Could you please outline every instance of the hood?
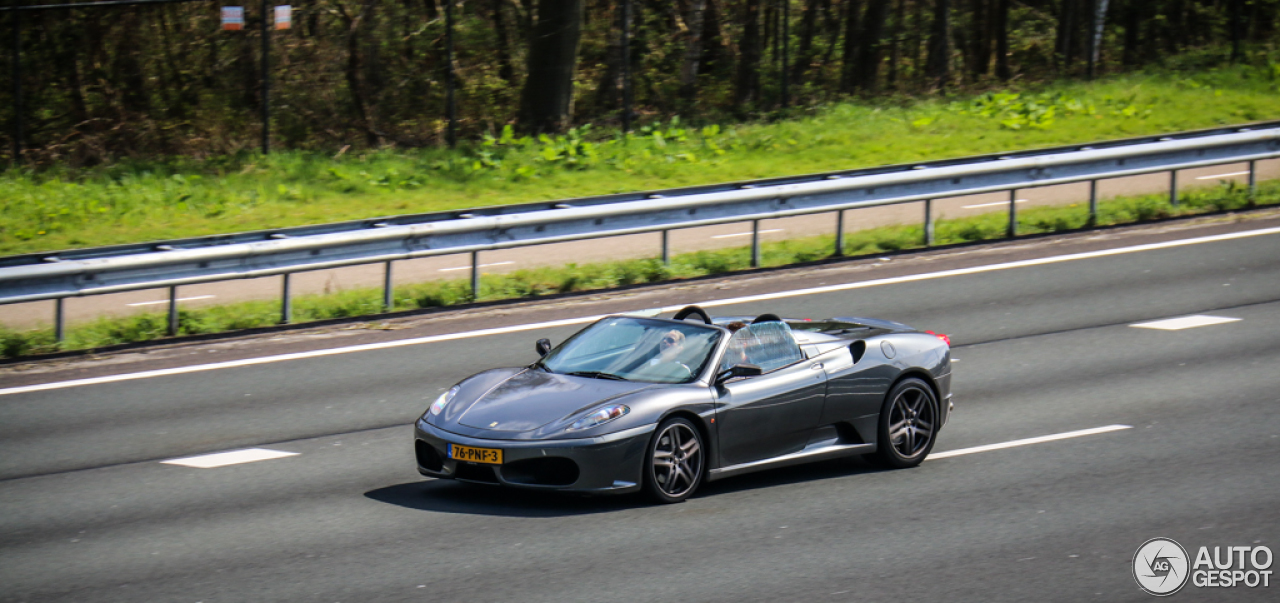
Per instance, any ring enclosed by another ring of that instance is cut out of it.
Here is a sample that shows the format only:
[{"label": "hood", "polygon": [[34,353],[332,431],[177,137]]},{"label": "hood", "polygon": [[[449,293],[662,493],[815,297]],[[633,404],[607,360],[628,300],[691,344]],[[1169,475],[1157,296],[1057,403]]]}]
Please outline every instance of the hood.
[{"label": "hood", "polygon": [[534,430],[593,407],[610,399],[654,387],[656,384],[619,381],[572,376],[529,369],[512,375],[476,399],[457,419],[458,424],[473,428],[504,432],[524,432]]}]

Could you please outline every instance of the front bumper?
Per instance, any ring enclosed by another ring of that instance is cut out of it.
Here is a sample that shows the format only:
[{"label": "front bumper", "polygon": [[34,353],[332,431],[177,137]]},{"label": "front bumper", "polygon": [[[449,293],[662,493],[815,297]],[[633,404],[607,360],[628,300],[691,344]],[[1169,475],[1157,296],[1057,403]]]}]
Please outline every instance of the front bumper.
[{"label": "front bumper", "polygon": [[[640,489],[645,450],[655,426],[651,425],[594,438],[530,441],[484,439],[457,435],[434,426],[421,419],[415,424],[415,450],[419,473],[429,477],[533,489],[583,493],[624,493]],[[448,459],[448,444],[501,449],[503,453],[503,465],[493,465]]]}]

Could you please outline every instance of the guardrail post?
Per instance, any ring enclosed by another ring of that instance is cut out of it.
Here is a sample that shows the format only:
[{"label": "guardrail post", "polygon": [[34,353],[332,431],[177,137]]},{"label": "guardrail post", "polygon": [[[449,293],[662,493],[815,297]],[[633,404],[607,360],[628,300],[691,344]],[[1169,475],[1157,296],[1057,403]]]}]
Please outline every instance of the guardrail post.
[{"label": "guardrail post", "polygon": [[843,256],[844,252],[844,228],[845,210],[842,209],[837,211],[837,215],[834,252],[834,256]]},{"label": "guardrail post", "polygon": [[661,257],[663,265],[670,265],[670,260],[669,235],[669,230],[661,230]]},{"label": "guardrail post", "polygon": [[1088,227],[1094,227],[1097,225],[1098,202],[1097,193],[1097,180],[1090,180],[1089,203],[1089,210]]},{"label": "guardrail post", "polygon": [[1249,160],[1248,181],[1248,205],[1253,206],[1256,202],[1256,160]]},{"label": "guardrail post", "polygon": [[59,343],[63,342],[65,338],[65,317],[64,298],[55,298],[55,321],[54,319],[55,340]]},{"label": "guardrail post", "polygon": [[178,329],[177,289],[177,286],[169,286],[168,315],[168,325],[167,332],[169,336],[173,336],[177,335]]},{"label": "guardrail post", "polygon": [[291,304],[291,273],[284,273],[282,276],[282,295],[281,324],[290,324],[292,311]]},{"label": "guardrail post", "polygon": [[1178,177],[1177,170],[1175,169],[1170,171],[1170,203],[1172,207],[1177,207],[1179,203],[1178,198]]},{"label": "guardrail post", "polygon": [[1009,220],[1007,230],[1007,237],[1012,238],[1017,236],[1017,225],[1016,198],[1017,190],[1012,188],[1009,192]]},{"label": "guardrail post", "polygon": [[472,301],[478,301],[480,297],[480,280],[479,251],[471,251],[471,281]]},{"label": "guardrail post", "polygon": [[934,224],[932,214],[932,199],[926,199],[924,203],[924,244],[926,247],[934,245]]},{"label": "guardrail post", "polygon": [[393,308],[393,282],[392,261],[389,260],[385,262],[384,279],[383,306],[384,312],[390,312]]},{"label": "guardrail post", "polygon": [[759,219],[755,220],[752,220],[752,247],[751,268],[757,268],[760,266],[760,251],[759,228]]}]

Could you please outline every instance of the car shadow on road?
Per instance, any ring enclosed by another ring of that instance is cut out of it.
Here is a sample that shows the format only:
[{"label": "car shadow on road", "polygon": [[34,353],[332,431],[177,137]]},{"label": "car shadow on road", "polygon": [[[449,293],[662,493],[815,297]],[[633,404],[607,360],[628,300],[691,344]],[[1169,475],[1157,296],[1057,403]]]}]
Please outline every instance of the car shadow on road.
[{"label": "car shadow on road", "polygon": [[377,489],[365,493],[366,498],[411,509],[447,513],[525,517],[557,517],[615,512],[648,505],[647,500],[641,496],[627,495],[587,497],[551,492],[544,492],[457,482],[452,480],[431,480],[405,483]]},{"label": "car shadow on road", "polygon": [[[592,497],[463,483],[450,480],[429,480],[408,482],[376,489],[365,493],[366,497],[376,501],[411,509],[444,513],[522,517],[558,517],[616,512],[653,505],[642,493]],[[735,493],[881,472],[880,468],[858,459],[840,459],[763,471],[703,484],[693,498],[700,499]]]},{"label": "car shadow on road", "polygon": [[694,498],[702,498],[741,492],[785,486],[809,482],[816,482],[865,474],[879,473],[887,470],[859,458],[854,457],[830,460],[773,469],[726,478],[722,480],[703,484],[695,494]]}]

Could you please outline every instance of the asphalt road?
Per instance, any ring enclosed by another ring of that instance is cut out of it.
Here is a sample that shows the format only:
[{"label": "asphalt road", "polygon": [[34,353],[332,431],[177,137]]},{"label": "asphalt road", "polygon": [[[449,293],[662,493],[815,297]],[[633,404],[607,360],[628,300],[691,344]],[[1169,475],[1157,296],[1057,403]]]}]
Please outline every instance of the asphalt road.
[{"label": "asphalt road", "polygon": [[[660,255],[661,234],[653,233],[494,251],[480,254],[482,273],[496,274],[534,267],[652,257]],[[103,316],[165,311],[168,301],[168,290],[158,289],[69,299],[64,306],[68,322],[82,322]],[[278,300],[282,290],[279,276],[256,279],[228,281],[180,287],[178,294],[181,307],[199,307],[251,300]],[[376,264],[295,274],[290,282],[293,295],[326,293],[355,288],[382,288],[384,265]],[[751,223],[734,223],[670,231],[671,254],[750,245]],[[395,262],[392,279],[399,284],[438,280],[470,278],[470,256],[465,254]],[[923,202],[846,211],[846,228],[849,232],[891,225],[920,223],[923,219]],[[763,241],[776,241],[834,233],[834,213],[761,221],[760,234]],[[934,200],[935,219],[952,219],[1008,210],[1009,195],[1002,192]],[[1079,205],[1082,212],[1087,211],[1088,183],[1080,183],[1019,190],[1016,201],[1019,211],[1038,206]],[[1248,164],[1240,163],[1179,171],[1179,191],[1184,191],[1231,182],[1241,185],[1247,181]],[[1099,181],[1100,199],[1168,191],[1169,175],[1161,173]],[[0,306],[0,325],[18,329],[51,324],[54,309],[51,301]],[[1258,180],[1280,179],[1280,159],[1256,162]]]},{"label": "asphalt road", "polygon": [[[878,471],[858,461],[829,462],[732,478],[711,484],[685,504],[657,507],[635,497],[577,499],[423,480],[414,469],[409,422],[443,389],[475,368],[528,363],[537,337],[560,340],[577,327],[561,327],[29,393],[0,394],[0,601],[871,601],[922,598],[953,601],[1149,600],[1131,577],[1130,560],[1142,542],[1161,535],[1195,547],[1266,545],[1280,551],[1280,377],[1280,233],[718,307],[716,313],[878,316],[949,333],[955,342],[957,412],[941,435],[935,453],[1114,424],[1132,429],[929,461],[912,471]],[[298,453],[285,458],[206,469],[160,464],[163,459],[251,446]],[[1175,597],[1188,600],[1276,600],[1280,584],[1268,588],[1198,589],[1189,585]],[[1240,320],[1174,331],[1133,328],[1131,324],[1191,314]],[[50,383],[76,373],[72,366],[40,374]]]}]

